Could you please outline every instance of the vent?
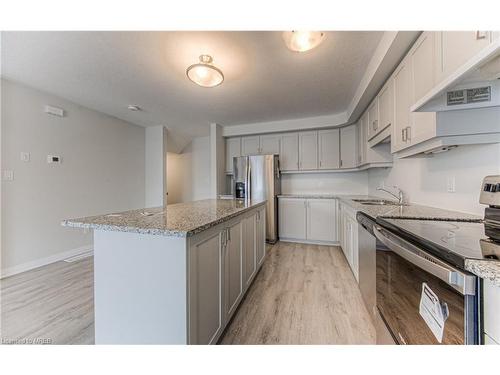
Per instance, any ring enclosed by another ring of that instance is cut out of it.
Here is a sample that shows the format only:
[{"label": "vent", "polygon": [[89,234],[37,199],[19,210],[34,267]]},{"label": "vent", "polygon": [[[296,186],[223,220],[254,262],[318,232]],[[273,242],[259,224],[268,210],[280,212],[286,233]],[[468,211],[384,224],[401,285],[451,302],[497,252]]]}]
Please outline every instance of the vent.
[{"label": "vent", "polygon": [[467,104],[471,104],[475,103],[491,101],[491,86],[484,87],[456,90],[447,92],[447,105],[449,106]]}]

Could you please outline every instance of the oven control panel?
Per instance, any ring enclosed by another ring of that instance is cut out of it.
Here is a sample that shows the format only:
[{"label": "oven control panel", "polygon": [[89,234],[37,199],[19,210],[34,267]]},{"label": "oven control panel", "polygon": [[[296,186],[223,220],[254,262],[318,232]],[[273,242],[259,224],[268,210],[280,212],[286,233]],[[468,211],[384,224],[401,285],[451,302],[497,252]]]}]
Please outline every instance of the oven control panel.
[{"label": "oven control panel", "polygon": [[486,176],[483,181],[480,196],[480,203],[490,206],[500,206],[500,175],[494,175],[490,176]]}]

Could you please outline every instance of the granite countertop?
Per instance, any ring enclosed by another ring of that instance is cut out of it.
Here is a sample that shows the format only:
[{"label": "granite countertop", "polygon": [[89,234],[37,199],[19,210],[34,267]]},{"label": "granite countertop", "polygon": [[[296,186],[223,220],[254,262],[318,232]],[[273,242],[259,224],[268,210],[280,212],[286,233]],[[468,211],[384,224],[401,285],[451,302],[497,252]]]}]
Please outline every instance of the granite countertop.
[{"label": "granite countertop", "polygon": [[498,286],[500,286],[500,261],[491,259],[486,260],[472,259],[467,259],[465,262],[465,269],[479,277],[489,281]]},{"label": "granite countertop", "polygon": [[253,208],[264,205],[267,201],[247,201],[232,199],[210,199],[170,205],[163,207],[148,208],[82,218],[63,220],[62,225],[67,227],[84,228],[112,231],[118,231],[157,235],[181,237],[188,237],[208,229]]},{"label": "granite countertop", "polygon": [[278,198],[287,198],[306,199],[334,199],[338,198],[338,195],[330,194],[309,194],[305,193],[303,194],[284,194],[278,195]]}]

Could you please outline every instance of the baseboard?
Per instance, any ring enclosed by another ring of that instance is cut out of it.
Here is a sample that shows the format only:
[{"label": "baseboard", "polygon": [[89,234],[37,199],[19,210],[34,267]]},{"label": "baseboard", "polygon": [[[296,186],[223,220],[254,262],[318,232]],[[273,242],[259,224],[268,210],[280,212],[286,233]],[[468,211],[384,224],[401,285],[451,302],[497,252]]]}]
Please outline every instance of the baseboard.
[{"label": "baseboard", "polygon": [[29,262],[24,263],[16,266],[7,268],[0,271],[0,279],[2,279],[11,276],[34,269],[42,266],[60,261],[87,253],[92,252],[94,247],[91,244],[52,255],[48,257],[39,259]]},{"label": "baseboard", "polygon": [[339,242],[337,241],[325,241],[305,240],[301,239],[285,238],[279,238],[279,241],[282,242],[298,243],[309,244],[321,245],[332,246],[339,246]]}]

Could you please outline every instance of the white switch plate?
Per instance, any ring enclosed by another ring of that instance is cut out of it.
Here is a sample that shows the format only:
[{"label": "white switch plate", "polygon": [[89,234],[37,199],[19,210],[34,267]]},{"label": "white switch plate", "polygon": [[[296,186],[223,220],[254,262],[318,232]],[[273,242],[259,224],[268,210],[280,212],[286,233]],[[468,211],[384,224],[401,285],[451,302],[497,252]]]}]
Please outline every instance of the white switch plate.
[{"label": "white switch plate", "polygon": [[456,191],[455,178],[456,177],[448,177],[447,180],[447,192],[452,193],[454,193]]},{"label": "white switch plate", "polygon": [[14,172],[11,170],[4,170],[2,176],[4,181],[13,181],[14,179]]},{"label": "white switch plate", "polygon": [[21,151],[20,156],[21,161],[25,162],[29,162],[30,160],[30,153],[28,152],[22,152]]}]

